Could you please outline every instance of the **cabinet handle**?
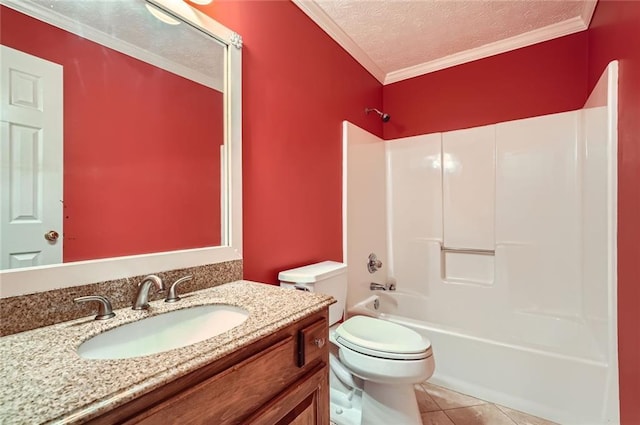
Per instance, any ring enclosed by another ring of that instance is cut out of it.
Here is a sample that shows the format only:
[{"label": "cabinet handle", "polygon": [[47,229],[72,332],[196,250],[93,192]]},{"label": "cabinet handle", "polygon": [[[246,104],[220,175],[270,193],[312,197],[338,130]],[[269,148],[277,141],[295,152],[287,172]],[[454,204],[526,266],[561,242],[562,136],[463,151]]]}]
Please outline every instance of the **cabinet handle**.
[{"label": "cabinet handle", "polygon": [[313,344],[317,346],[318,348],[322,348],[325,344],[326,342],[325,338],[315,338],[313,342]]}]

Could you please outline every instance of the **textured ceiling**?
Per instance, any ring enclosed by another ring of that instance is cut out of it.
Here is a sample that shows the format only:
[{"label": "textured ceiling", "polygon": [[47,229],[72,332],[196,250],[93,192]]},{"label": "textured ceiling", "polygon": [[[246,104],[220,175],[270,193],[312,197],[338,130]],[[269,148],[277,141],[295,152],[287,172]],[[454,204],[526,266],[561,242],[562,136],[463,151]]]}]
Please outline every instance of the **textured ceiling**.
[{"label": "textured ceiling", "polygon": [[[377,77],[385,76],[452,56],[484,49],[484,56],[497,53],[515,39],[527,39],[520,43],[530,44],[585,29],[588,25],[596,0],[511,0],[507,1],[489,0],[293,0],[296,4],[322,27]],[[499,46],[505,40],[505,46]]]}]

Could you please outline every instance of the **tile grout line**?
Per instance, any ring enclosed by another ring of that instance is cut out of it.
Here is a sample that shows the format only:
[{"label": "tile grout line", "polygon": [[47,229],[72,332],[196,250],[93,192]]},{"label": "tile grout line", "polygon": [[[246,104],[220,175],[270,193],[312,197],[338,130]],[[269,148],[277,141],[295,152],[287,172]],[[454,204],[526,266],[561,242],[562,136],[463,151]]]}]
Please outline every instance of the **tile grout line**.
[{"label": "tile grout line", "polygon": [[519,425],[519,423],[515,418],[511,417],[508,412],[504,411],[501,407],[502,406],[496,405],[496,407],[516,425]]},{"label": "tile grout line", "polygon": [[519,423],[513,418],[501,409],[500,406],[494,403],[492,403],[493,406],[515,425],[519,425]]},{"label": "tile grout line", "polygon": [[[450,421],[451,422],[455,425],[457,425],[453,419],[448,415],[446,410],[442,410],[442,411],[445,415]],[[451,408],[450,410],[452,410]]]},{"label": "tile grout line", "polygon": [[[448,409],[443,409],[441,410],[454,425],[458,425],[454,419],[447,413],[454,410],[468,409],[476,407],[485,405],[494,407],[502,414],[514,425],[520,425],[516,420],[511,417],[505,412],[502,411],[495,403],[485,402],[484,404],[474,405],[469,406],[459,407]],[[432,413],[431,411],[427,413]]]}]

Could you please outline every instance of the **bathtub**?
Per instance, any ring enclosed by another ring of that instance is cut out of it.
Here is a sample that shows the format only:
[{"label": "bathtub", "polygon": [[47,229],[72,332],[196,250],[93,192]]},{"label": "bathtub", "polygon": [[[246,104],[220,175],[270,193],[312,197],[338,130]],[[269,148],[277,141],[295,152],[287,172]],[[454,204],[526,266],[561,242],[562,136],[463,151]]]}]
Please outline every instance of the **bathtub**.
[{"label": "bathtub", "polygon": [[348,308],[348,315],[362,314],[391,321],[411,328],[431,340],[437,369],[429,382],[563,424],[587,425],[592,424],[614,424],[612,411],[615,398],[610,389],[612,380],[605,354],[595,341],[587,325],[571,318],[546,317],[534,312],[517,312],[508,320],[468,311],[460,312],[454,307],[416,293],[380,291]]}]

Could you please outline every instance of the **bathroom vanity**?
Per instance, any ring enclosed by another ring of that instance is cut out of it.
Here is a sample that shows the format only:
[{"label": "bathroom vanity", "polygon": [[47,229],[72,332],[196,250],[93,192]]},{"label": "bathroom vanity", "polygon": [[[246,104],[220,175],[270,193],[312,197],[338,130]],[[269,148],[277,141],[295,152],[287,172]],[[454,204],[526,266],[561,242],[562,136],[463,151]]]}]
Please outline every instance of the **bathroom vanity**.
[{"label": "bathroom vanity", "polygon": [[[184,295],[181,301],[173,305],[158,301],[152,302],[150,311],[117,310],[115,319],[96,321],[89,317],[0,338],[0,357],[4,360],[0,376],[0,423],[33,423],[148,424],[171,423],[192,424],[329,424],[328,345],[328,306],[334,301],[331,297],[319,294],[304,293],[246,281],[239,281]],[[78,355],[76,347],[91,337],[117,326],[177,309],[193,307],[207,304],[225,304],[239,306],[250,313],[244,323],[224,333],[192,345],[143,357],[107,360],[85,359]]]},{"label": "bathroom vanity", "polygon": [[[125,405],[87,422],[91,424],[111,424],[123,422],[127,424],[193,423],[212,424],[288,424],[292,423],[323,424],[328,423],[328,410],[327,347],[325,343],[314,344],[314,340],[326,341],[328,328],[326,314],[319,312],[304,318],[260,340],[203,367]],[[299,351],[304,349],[304,356],[299,364]]]}]

